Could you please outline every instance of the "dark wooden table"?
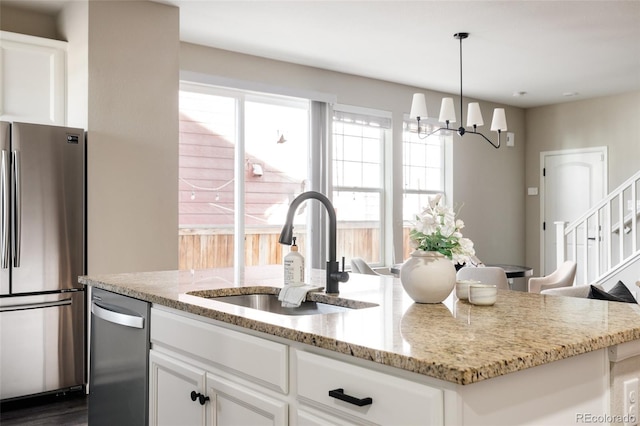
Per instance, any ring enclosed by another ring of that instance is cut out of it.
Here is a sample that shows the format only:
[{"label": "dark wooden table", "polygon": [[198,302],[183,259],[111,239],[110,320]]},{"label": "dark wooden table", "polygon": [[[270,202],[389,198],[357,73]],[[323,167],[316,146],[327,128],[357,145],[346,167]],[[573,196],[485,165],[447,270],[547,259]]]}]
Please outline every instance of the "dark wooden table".
[{"label": "dark wooden table", "polygon": [[533,272],[533,268],[526,266],[513,265],[501,264],[489,264],[485,266],[499,267],[505,270],[506,275],[508,279],[515,278],[521,278],[525,277],[532,276]]}]

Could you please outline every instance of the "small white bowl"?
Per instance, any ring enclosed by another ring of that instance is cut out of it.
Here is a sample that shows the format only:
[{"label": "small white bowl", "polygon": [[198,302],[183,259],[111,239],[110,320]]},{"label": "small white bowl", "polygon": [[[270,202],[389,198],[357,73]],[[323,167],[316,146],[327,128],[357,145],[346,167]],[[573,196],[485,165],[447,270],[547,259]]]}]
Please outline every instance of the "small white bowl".
[{"label": "small white bowl", "polygon": [[456,282],[456,297],[461,300],[467,300],[469,296],[469,285],[474,284],[480,284],[481,282],[480,281],[472,280],[460,280]]},{"label": "small white bowl", "polygon": [[496,302],[497,298],[497,286],[490,284],[469,284],[469,301],[471,304],[488,306],[492,305]]}]

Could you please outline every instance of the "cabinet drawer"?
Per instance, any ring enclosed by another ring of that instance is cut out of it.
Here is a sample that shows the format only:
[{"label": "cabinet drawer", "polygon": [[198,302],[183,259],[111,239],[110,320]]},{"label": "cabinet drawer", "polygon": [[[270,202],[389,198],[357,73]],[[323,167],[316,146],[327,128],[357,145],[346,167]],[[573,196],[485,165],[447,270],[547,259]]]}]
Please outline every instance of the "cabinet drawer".
[{"label": "cabinet drawer", "polygon": [[150,325],[151,329],[151,343],[170,347],[176,351],[186,353],[216,367],[282,393],[288,393],[288,347],[285,345],[220,327],[208,323],[195,320],[158,309],[152,308]]},{"label": "cabinet drawer", "polygon": [[[402,424],[443,425],[444,397],[442,390],[355,365],[303,351],[296,351],[297,363],[297,380],[298,398],[301,403],[310,405],[333,414],[341,414],[352,420],[358,419],[377,424]],[[340,400],[340,390],[334,398],[329,393],[341,388],[345,399],[354,398],[351,402]],[[358,407],[357,403],[365,404]],[[366,398],[371,398],[370,403]]]}]

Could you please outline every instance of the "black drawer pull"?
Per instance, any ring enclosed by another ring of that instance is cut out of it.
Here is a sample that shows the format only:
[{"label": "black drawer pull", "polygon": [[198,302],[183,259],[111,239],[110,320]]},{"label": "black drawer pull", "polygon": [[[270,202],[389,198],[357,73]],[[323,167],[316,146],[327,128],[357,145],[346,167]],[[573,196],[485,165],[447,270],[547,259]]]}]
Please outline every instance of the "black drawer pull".
[{"label": "black drawer pull", "polygon": [[371,397],[358,398],[348,395],[344,393],[344,389],[340,388],[339,389],[331,390],[329,392],[329,396],[349,403],[358,406],[362,406],[371,405],[373,401]]}]

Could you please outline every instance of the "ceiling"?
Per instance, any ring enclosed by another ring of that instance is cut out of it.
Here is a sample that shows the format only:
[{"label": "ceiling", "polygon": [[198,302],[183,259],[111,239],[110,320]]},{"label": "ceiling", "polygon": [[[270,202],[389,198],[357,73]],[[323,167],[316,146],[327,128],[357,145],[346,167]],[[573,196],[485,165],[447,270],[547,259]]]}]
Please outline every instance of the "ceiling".
[{"label": "ceiling", "polygon": [[[180,8],[181,40],[258,56],[451,93],[459,93],[459,43],[452,35],[458,32],[470,32],[470,37],[463,42],[463,80],[465,96],[521,107],[531,107],[640,90],[640,0],[624,1],[555,1],[549,0],[527,1],[516,0],[502,1],[381,1],[351,0],[234,1],[156,0]],[[66,2],[53,0],[32,2],[21,0],[19,4],[31,3],[47,9]]]}]

